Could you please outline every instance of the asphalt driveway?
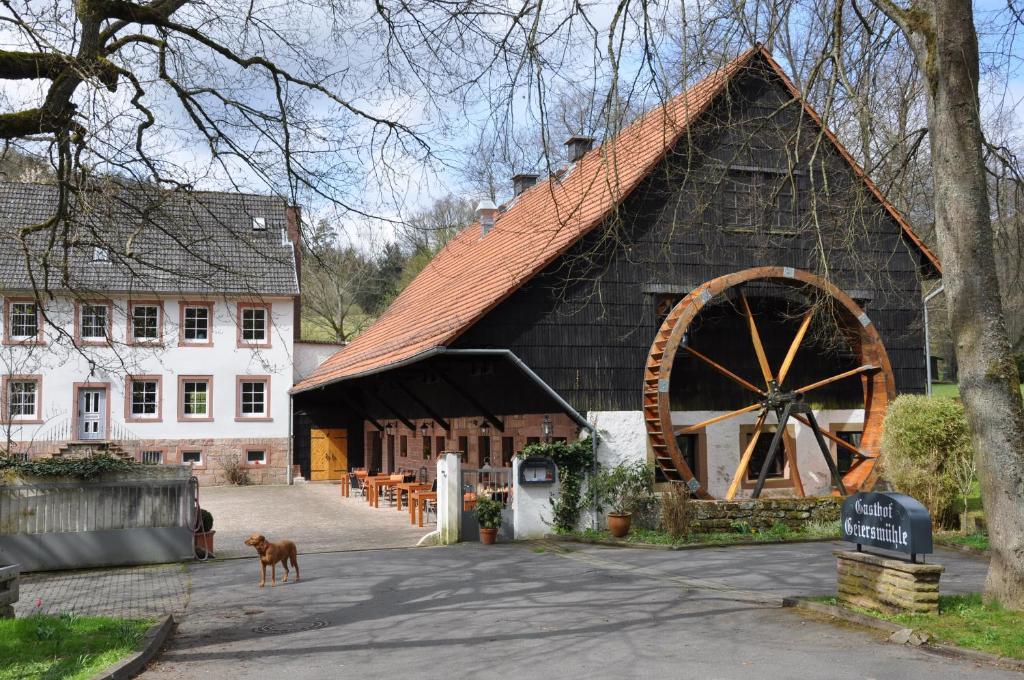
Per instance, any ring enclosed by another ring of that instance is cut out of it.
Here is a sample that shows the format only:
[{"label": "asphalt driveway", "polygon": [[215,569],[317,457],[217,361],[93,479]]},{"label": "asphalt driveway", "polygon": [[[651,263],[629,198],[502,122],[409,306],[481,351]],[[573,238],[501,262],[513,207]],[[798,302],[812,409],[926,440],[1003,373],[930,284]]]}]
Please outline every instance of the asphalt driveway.
[{"label": "asphalt driveway", "polygon": [[[885,643],[875,635],[809,620],[777,605],[776,595],[824,593],[835,583],[830,543],[701,551],[662,552],[562,545],[499,544],[302,555],[302,582],[262,590],[256,587],[258,571],[255,560],[232,560],[192,566],[192,598],[177,635],[164,655],[143,677],[161,678],[459,678],[504,677],[613,679],[630,678],[1021,678],[1018,674],[930,655],[922,650]],[[935,561],[946,564],[951,582],[965,588],[979,588],[984,563],[953,553],[941,553]]]}]

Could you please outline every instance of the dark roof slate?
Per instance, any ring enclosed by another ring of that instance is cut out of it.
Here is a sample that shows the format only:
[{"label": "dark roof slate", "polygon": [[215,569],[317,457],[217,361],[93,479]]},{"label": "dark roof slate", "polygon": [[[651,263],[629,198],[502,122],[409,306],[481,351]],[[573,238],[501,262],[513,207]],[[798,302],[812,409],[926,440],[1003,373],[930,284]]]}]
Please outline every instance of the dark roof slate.
[{"label": "dark roof slate", "polygon": [[[41,230],[28,236],[29,258],[25,254],[18,231],[48,219],[56,211],[57,189],[52,185],[0,182],[0,289],[31,290],[30,271],[40,288],[73,290],[77,293],[184,294],[274,296],[299,294],[294,249],[287,237],[288,204],[283,198],[238,193],[158,191],[147,187],[105,186],[75,195],[67,222],[68,238],[57,237],[55,246],[49,246],[52,230]],[[64,240],[71,245],[69,280],[64,282],[60,270]],[[94,262],[95,247],[106,246],[110,261]],[[253,231],[253,218],[264,218],[266,227],[264,231]],[[48,251],[50,267],[45,264]]]}]

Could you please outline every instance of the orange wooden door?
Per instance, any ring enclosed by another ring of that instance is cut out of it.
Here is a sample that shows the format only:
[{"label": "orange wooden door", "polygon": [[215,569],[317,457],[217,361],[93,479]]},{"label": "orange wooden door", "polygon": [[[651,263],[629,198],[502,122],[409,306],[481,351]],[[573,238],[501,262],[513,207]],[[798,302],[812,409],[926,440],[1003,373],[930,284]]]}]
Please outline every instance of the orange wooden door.
[{"label": "orange wooden door", "polygon": [[311,430],[311,481],[321,481],[341,479],[348,469],[347,448],[347,430],[335,428],[316,428]]}]

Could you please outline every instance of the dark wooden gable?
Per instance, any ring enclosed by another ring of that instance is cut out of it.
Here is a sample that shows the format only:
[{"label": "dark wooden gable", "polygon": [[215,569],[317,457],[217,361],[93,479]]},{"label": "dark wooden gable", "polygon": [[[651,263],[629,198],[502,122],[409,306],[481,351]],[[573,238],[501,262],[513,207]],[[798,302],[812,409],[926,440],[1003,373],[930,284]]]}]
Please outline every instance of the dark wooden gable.
[{"label": "dark wooden gable", "polygon": [[[660,167],[621,206],[618,213],[486,315],[456,341],[454,347],[509,348],[579,410],[638,410],[643,366],[659,322],[658,311],[704,281],[727,273],[755,266],[791,266],[823,274],[864,305],[879,330],[890,354],[899,391],[922,392],[925,379],[921,322],[920,255],[905,241],[899,226],[865,187],[862,180],[768,68],[754,68],[735,80],[700,122],[694,125]],[[744,362],[750,355],[748,338],[726,334],[713,340],[718,357]],[[706,393],[703,408],[723,408],[733,395]],[[767,340],[783,350],[792,335]],[[817,367],[827,368],[843,357],[818,360]],[[692,394],[700,394],[700,373],[694,373]],[[698,408],[692,401],[679,408]],[[804,362],[812,374],[815,362]]]}]

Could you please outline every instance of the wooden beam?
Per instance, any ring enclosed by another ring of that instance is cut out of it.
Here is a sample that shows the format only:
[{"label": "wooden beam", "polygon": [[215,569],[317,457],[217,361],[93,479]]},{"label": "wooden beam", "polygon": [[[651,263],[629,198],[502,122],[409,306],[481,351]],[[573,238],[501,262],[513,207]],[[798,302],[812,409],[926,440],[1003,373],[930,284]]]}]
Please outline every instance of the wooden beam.
[{"label": "wooden beam", "polygon": [[878,370],[878,367],[867,364],[824,379],[797,389],[793,391],[802,394],[839,380],[855,375],[871,371]]},{"label": "wooden beam", "polygon": [[451,389],[457,393],[466,401],[481,413],[486,420],[500,432],[504,433],[504,423],[494,415],[478,400],[471,394],[452,380],[445,372],[438,370],[437,374]]},{"label": "wooden beam", "polygon": [[384,428],[382,424],[372,417],[368,415],[364,408],[342,394],[340,392],[336,397],[342,402],[360,418],[371,423],[378,431],[383,431]]},{"label": "wooden beam", "polygon": [[450,423],[441,416],[429,405],[411,390],[407,385],[400,381],[394,384],[401,390],[413,401],[427,412],[435,422],[441,425],[444,430],[451,431]]},{"label": "wooden beam", "polygon": [[[859,458],[869,458],[872,456],[867,456],[856,447],[828,431],[822,430],[821,432],[823,436],[854,453]],[[792,416],[806,426],[811,427],[809,420],[805,417],[795,412]]]},{"label": "wooden beam", "polygon": [[397,409],[377,394],[372,394],[365,390],[360,390],[364,395],[369,396],[380,404],[405,426],[411,430],[416,431],[416,427],[414,423],[401,414]]}]

